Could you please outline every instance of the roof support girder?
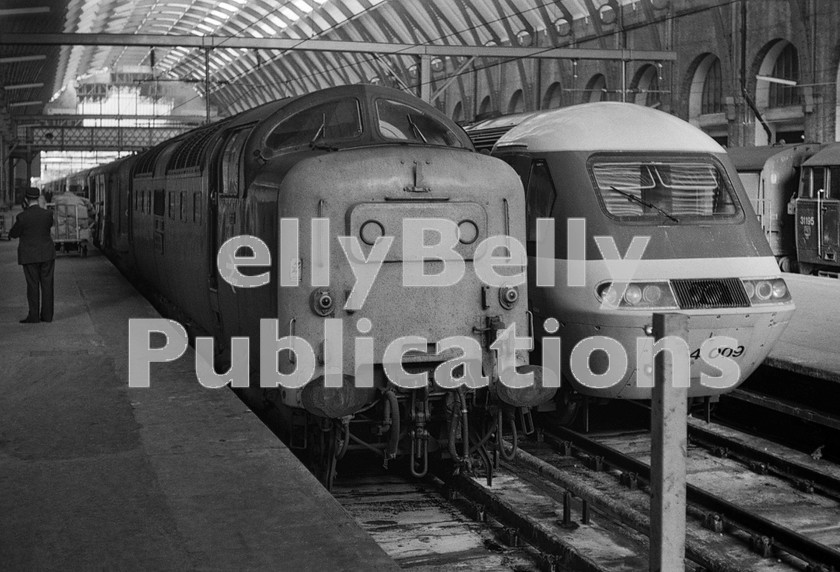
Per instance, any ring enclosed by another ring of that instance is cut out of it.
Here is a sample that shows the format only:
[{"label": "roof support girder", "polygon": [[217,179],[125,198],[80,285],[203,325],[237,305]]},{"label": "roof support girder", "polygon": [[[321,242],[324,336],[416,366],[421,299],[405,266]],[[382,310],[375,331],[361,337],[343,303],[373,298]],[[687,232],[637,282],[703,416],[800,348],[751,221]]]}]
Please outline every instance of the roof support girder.
[{"label": "roof support girder", "polygon": [[59,33],[55,34],[0,34],[0,45],[77,45],[100,46],[149,46],[211,48],[223,47],[230,48],[263,49],[414,55],[513,58],[540,58],[549,59],[564,58],[631,61],[646,60],[676,61],[676,52],[659,50],[561,48],[529,48],[493,46],[420,45],[414,44],[318,40],[308,40],[273,38],[253,38],[230,36],[211,36],[144,34],[111,34]]}]

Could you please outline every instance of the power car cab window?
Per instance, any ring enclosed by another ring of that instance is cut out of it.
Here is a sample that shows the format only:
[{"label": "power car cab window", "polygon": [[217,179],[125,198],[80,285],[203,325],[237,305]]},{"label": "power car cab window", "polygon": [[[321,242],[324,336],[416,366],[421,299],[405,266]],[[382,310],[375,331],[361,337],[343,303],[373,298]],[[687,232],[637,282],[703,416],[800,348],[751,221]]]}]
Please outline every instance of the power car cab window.
[{"label": "power car cab window", "polygon": [[378,99],[376,103],[377,125],[379,132],[383,138],[390,140],[463,148],[463,143],[451,129],[443,122],[428,113],[401,102],[387,99]]},{"label": "power car cab window", "polygon": [[533,163],[528,180],[526,196],[527,238],[529,242],[536,241],[536,224],[538,218],[551,218],[553,207],[556,197],[556,190],[547,165],[545,161],[539,160]]},{"label": "power car cab window", "polygon": [[289,116],[279,123],[266,138],[266,147],[273,149],[277,149],[309,145],[311,143],[357,138],[362,132],[362,127],[359,102],[354,98],[344,98],[326,102],[300,111]]},{"label": "power car cab window", "polygon": [[665,158],[660,156],[648,158],[624,158],[612,156],[598,155],[590,159],[589,167],[595,188],[608,214],[622,221],[633,222],[661,222],[673,224],[740,218],[743,213],[728,179],[719,164],[710,157],[687,158],[683,157]]}]

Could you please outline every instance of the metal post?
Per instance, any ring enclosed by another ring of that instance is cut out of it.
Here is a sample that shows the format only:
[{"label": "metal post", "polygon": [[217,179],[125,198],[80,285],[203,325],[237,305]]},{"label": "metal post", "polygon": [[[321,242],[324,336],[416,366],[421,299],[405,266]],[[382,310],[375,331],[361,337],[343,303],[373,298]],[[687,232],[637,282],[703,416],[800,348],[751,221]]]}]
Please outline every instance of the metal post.
[{"label": "metal post", "polygon": [[427,54],[421,54],[419,65],[420,71],[419,75],[420,81],[420,98],[427,103],[431,103],[431,55]]},{"label": "metal post", "polygon": [[621,60],[621,101],[626,103],[626,98],[627,90],[626,86],[627,64],[626,60]]},{"label": "metal post", "polygon": [[210,113],[209,90],[210,83],[209,72],[209,57],[210,49],[206,48],[204,51],[204,68],[205,74],[204,78],[205,98],[205,123],[208,124],[210,123]]},{"label": "metal post", "polygon": [[[684,569],[686,517],[686,482],[685,473],[687,449],[687,389],[690,373],[687,356],[688,319],[686,315],[674,313],[658,313],[653,315],[654,336],[657,341],[667,337],[676,337],[685,341],[686,360],[676,359],[671,350],[663,349],[656,354],[654,368],[654,384],[651,417],[651,506],[650,555],[649,572],[666,572]],[[676,345],[669,345],[677,352],[680,348]]]},{"label": "metal post", "polygon": [[31,146],[27,146],[26,155],[26,179],[24,187],[25,190],[31,186],[32,172],[32,165],[33,155],[31,150]]},{"label": "metal post", "polygon": [[11,206],[13,200],[9,197],[6,176],[6,143],[5,138],[1,132],[0,134],[0,207],[5,206]]},{"label": "metal post", "polygon": [[15,160],[10,154],[7,158],[7,162],[8,168],[7,170],[9,194],[10,198],[10,204],[14,205],[16,201],[15,177],[15,173],[16,167]]}]

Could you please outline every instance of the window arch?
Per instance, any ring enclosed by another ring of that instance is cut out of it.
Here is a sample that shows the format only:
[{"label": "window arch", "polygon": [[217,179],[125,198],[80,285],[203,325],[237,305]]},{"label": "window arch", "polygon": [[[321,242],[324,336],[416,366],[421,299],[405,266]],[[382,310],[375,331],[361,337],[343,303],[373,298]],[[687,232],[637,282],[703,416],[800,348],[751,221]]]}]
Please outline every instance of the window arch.
[{"label": "window arch", "polygon": [[701,114],[711,114],[724,112],[723,89],[721,63],[719,59],[713,56],[713,60],[708,68],[702,89]]},{"label": "window arch", "polygon": [[635,92],[634,103],[645,106],[653,107],[657,107],[661,104],[661,100],[659,90],[659,69],[650,63],[641,67],[638,71],[633,81],[632,86]]},{"label": "window arch", "polygon": [[[772,72],[772,77],[782,79],[795,81],[799,81],[799,70],[798,53],[793,44],[788,43],[777,56]],[[768,108],[783,107],[799,104],[799,91],[796,86],[791,86],[773,82],[769,85],[769,97]]]},{"label": "window arch", "polygon": [[584,93],[584,102],[591,102],[606,101],[606,77],[602,74],[596,74],[587,82],[586,89]]},{"label": "window arch", "polygon": [[480,104],[478,114],[479,116],[483,116],[491,111],[491,100],[489,95],[483,98]]},{"label": "window arch", "polygon": [[525,112],[524,98],[522,89],[517,89],[513,94],[508,105],[507,112],[509,114]]},{"label": "window arch", "polygon": [[725,112],[725,103],[723,93],[723,78],[721,60],[714,54],[709,53],[701,55],[694,63],[694,72],[689,90],[689,119],[694,119],[701,115],[721,113]]},{"label": "window arch", "polygon": [[463,104],[459,101],[455,106],[452,113],[452,119],[457,122],[460,122],[464,120],[463,113]]},{"label": "window arch", "polygon": [[542,109],[554,109],[562,107],[562,90],[560,82],[554,82],[547,88],[542,104]]},{"label": "window arch", "polygon": [[728,145],[729,120],[726,116],[726,103],[723,90],[723,73],[721,60],[715,54],[707,53],[696,58],[689,70],[691,82],[688,88],[689,121],[698,126],[722,145]]},{"label": "window arch", "polygon": [[778,39],[768,43],[760,53],[760,63],[756,66],[755,101],[766,122],[766,128],[755,128],[755,145],[765,145],[784,140],[786,143],[800,142],[804,139],[804,111],[801,105],[801,88],[795,83],[799,81],[799,60],[798,51],[792,43],[783,39]]}]

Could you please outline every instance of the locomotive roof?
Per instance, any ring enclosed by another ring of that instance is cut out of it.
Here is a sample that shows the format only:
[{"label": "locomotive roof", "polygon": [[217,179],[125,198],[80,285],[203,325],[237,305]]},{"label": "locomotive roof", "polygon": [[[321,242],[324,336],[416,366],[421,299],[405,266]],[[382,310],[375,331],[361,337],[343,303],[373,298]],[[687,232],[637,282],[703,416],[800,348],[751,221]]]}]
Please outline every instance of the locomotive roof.
[{"label": "locomotive roof", "polygon": [[803,166],[813,167],[816,166],[836,166],[840,165],[840,142],[828,145],[803,163]]},{"label": "locomotive roof", "polygon": [[525,147],[530,151],[590,151],[603,150],[626,151],[687,151],[721,153],[725,150],[710,137],[697,128],[674,116],[651,108],[628,103],[612,102],[598,102],[572,106],[537,114],[526,120],[503,135],[496,144],[496,148],[511,147]]}]

